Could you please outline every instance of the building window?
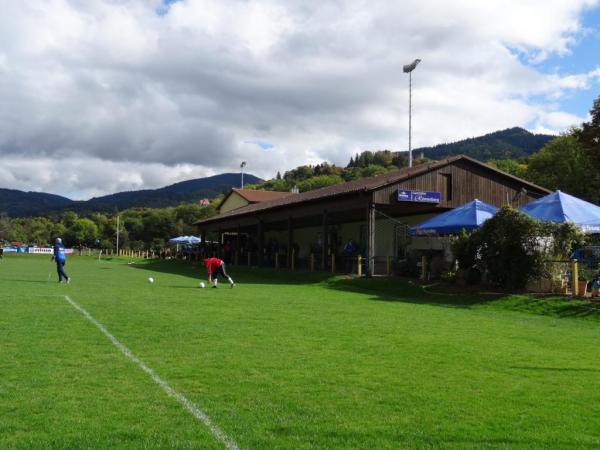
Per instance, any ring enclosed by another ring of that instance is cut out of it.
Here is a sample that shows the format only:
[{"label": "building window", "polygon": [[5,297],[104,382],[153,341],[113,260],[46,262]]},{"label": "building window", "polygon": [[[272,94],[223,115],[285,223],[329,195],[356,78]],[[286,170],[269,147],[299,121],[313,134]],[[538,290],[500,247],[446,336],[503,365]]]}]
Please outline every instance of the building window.
[{"label": "building window", "polygon": [[450,174],[440,174],[442,178],[442,189],[444,190],[446,198],[446,201],[452,201],[453,196],[452,193],[452,175]]}]

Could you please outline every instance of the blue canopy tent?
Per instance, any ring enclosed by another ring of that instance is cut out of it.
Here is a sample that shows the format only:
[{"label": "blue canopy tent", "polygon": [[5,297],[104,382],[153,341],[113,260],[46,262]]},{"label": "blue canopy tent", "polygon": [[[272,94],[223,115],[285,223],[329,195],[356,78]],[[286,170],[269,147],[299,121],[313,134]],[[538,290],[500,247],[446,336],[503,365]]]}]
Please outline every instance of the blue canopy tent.
[{"label": "blue canopy tent", "polygon": [[180,236],[178,237],[177,237],[169,239],[168,243],[171,244],[183,244],[184,242],[183,240],[184,236]]},{"label": "blue canopy tent", "polygon": [[589,234],[600,233],[600,207],[588,202],[560,191],[555,192],[522,206],[520,210],[531,217],[544,222],[554,222],[558,223],[571,222],[580,228],[584,233]]},{"label": "blue canopy tent", "polygon": [[195,236],[178,236],[180,237],[173,238],[168,241],[171,244],[199,244],[201,241],[201,239]]},{"label": "blue canopy tent", "polygon": [[462,229],[469,231],[473,230],[481,226],[481,224],[494,215],[498,208],[494,206],[476,199],[463,205],[440,214],[416,226],[409,229],[409,234],[418,236],[455,234],[461,232]]}]

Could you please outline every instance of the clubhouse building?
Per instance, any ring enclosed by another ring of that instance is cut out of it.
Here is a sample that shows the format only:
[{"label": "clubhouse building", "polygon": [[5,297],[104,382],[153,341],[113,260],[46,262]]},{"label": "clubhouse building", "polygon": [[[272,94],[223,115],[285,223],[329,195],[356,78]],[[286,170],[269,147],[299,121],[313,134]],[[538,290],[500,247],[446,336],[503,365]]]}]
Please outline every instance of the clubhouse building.
[{"label": "clubhouse building", "polygon": [[370,275],[395,272],[415,251],[436,249],[437,244],[433,238],[409,236],[408,228],[436,215],[475,199],[500,207],[507,204],[518,207],[549,193],[546,189],[465,156],[461,155],[443,160],[403,169],[385,174],[301,193],[254,191],[234,188],[221,203],[219,215],[196,222],[203,242],[215,244],[206,251],[219,255],[232,263],[275,267],[302,268],[327,271],[354,271],[361,260],[364,272]]}]

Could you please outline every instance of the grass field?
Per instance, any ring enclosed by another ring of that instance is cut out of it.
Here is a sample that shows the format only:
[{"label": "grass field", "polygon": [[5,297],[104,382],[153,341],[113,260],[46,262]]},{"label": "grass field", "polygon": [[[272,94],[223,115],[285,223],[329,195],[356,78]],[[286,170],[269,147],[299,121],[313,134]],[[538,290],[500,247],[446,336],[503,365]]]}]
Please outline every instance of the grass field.
[{"label": "grass field", "polygon": [[[527,448],[600,448],[600,313],[583,302],[522,296],[482,296],[466,293],[435,293],[401,280],[350,280],[315,274],[229,268],[237,288],[198,289],[201,270],[176,261],[128,263],[125,259],[97,260],[87,257],[70,257],[65,270],[74,278],[70,285],[56,283],[55,270],[48,257],[12,255],[0,262],[0,448],[5,449],[155,449],[219,449],[223,448],[270,449]],[[156,376],[210,418],[212,429],[161,388]],[[74,304],[78,305],[140,360],[129,358]],[[138,365],[139,360],[154,372],[154,379]],[[150,275],[157,281],[153,285],[145,282]],[[228,437],[220,440],[217,429]]]}]

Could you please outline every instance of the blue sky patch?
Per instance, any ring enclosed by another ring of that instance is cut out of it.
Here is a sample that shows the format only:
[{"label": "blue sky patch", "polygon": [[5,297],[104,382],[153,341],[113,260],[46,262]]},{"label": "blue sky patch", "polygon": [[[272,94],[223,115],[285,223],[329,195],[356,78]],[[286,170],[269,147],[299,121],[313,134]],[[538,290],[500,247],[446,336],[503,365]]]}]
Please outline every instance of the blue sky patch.
[{"label": "blue sky patch", "polygon": [[[582,17],[582,27],[585,31],[576,37],[576,42],[570,46],[570,53],[563,55],[551,54],[548,58],[537,64],[529,62],[527,58],[532,56],[513,50],[523,64],[532,66],[543,73],[550,74],[556,74],[560,76],[581,75],[588,73],[600,68],[600,28],[600,8],[595,7],[586,11]],[[600,93],[600,78],[589,78],[587,89],[580,89],[566,90],[561,98],[540,100],[544,103],[557,102],[559,110],[580,116],[585,114],[593,107],[593,101]]]},{"label": "blue sky patch", "polygon": [[257,140],[251,140],[249,141],[244,141],[244,143],[257,145],[258,146],[262,148],[264,150],[268,150],[273,148],[275,146],[269,142]]},{"label": "blue sky patch", "polygon": [[157,7],[155,11],[159,16],[163,16],[167,14],[169,10],[171,4],[184,0],[162,0],[162,2],[161,6]]}]

